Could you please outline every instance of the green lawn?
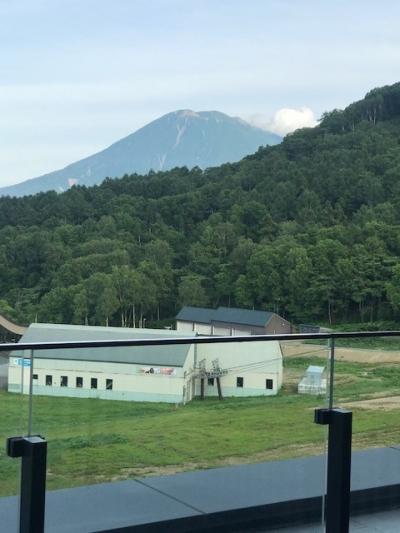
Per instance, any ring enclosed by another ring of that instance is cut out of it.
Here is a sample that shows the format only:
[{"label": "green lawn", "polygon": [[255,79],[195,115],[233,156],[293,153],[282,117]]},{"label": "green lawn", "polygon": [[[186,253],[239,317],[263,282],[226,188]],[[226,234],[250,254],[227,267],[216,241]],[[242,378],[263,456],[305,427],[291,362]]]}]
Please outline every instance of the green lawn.
[{"label": "green lawn", "polygon": [[[33,431],[46,437],[49,443],[48,466],[48,488],[52,489],[133,477],[244,462],[253,462],[323,453],[326,428],[313,424],[313,408],[326,406],[326,399],[296,394],[295,386],[308,364],[324,364],[323,359],[298,357],[285,360],[285,386],[277,397],[231,398],[221,402],[216,399],[196,400],[178,408],[168,404],[142,403],[48,397],[33,397]],[[340,404],[381,395],[400,395],[400,365],[372,365],[338,362],[336,368],[335,404]],[[400,443],[400,409],[387,410],[384,417],[379,410],[354,409],[354,447],[365,447]],[[0,441],[4,443],[5,437],[26,432],[28,405],[26,398],[0,391],[1,418],[0,423]],[[0,495],[15,494],[18,484],[18,461],[6,458],[2,446],[0,453]]]}]

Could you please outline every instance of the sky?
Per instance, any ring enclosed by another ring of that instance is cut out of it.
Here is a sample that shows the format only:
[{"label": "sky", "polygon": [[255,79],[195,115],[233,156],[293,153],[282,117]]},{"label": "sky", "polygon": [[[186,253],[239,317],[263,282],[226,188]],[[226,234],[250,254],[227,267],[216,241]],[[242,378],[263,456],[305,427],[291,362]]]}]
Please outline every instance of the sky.
[{"label": "sky", "polygon": [[400,1],[390,0],[197,0],[0,0],[0,186],[9,185],[58,169],[104,148],[162,115],[177,109],[216,110],[245,119],[262,127],[284,135],[298,127],[314,125],[324,111],[345,106],[361,98],[372,88],[400,81]]}]

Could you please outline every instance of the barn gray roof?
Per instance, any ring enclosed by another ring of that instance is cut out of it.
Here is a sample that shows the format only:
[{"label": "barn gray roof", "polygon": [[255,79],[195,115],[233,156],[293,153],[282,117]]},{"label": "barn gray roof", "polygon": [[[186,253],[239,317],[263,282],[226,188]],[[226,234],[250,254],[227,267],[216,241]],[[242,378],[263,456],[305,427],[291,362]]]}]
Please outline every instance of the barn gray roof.
[{"label": "barn gray roof", "polygon": [[237,308],[219,307],[215,309],[202,308],[186,306],[181,309],[176,318],[177,320],[209,324],[219,322],[263,327],[271,320],[273,313],[266,311],[261,311]]},{"label": "barn gray roof", "polygon": [[236,308],[219,307],[216,311],[215,317],[213,319],[214,322],[225,322],[237,324],[257,326],[265,326],[270,320],[273,315],[271,312]]},{"label": "barn gray roof", "polygon": [[[104,362],[183,367],[190,348],[189,344],[187,345],[141,346],[126,347],[70,349],[38,350],[34,353],[35,358],[48,359],[65,359]],[[167,338],[185,336],[175,331],[142,329],[67,325],[53,324],[35,324],[31,324],[19,342],[24,343],[45,342],[115,340]]]},{"label": "barn gray roof", "polygon": [[206,324],[210,324],[215,314],[216,310],[207,308],[194,307],[188,306],[184,306],[178,314],[176,318],[177,320],[195,322]]}]

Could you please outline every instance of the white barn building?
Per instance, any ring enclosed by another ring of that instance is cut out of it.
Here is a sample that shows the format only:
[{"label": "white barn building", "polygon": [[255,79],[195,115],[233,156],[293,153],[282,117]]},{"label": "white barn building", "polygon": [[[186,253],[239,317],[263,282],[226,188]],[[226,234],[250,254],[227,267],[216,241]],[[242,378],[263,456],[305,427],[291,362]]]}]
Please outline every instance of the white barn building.
[{"label": "white barn building", "polygon": [[[29,393],[30,376],[32,372],[32,394],[123,400],[184,403],[199,395],[203,378],[205,397],[218,395],[214,370],[217,363],[221,371],[220,380],[223,396],[255,396],[276,394],[282,385],[282,354],[278,342],[233,342],[225,344],[195,344],[189,340],[188,344],[176,345],[99,348],[37,350],[34,355],[32,370],[29,354],[16,350],[10,356],[8,370],[8,392]],[[147,339],[185,337],[175,331],[47,324],[32,324],[19,342],[59,342],[66,341]]]}]

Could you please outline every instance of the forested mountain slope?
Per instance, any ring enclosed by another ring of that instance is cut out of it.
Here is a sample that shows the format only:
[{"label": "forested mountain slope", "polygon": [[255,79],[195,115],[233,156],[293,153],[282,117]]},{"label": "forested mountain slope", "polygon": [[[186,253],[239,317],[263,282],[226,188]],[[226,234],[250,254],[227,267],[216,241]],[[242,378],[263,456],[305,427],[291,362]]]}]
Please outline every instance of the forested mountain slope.
[{"label": "forested mountain slope", "polygon": [[177,166],[197,167],[204,168],[237,161],[256,150],[261,146],[277,144],[282,140],[279,136],[251,125],[240,119],[216,111],[196,112],[189,110],[182,110],[166,114],[100,152],[69,165],[63,169],[7,187],[0,188],[0,196],[21,196],[53,190],[58,192],[68,190],[72,184],[91,186],[100,183],[107,177],[115,177],[134,172],[143,174],[151,171],[168,170]]},{"label": "forested mountain slope", "polygon": [[343,110],[326,114],[318,127],[298,131],[286,137],[280,145],[265,148],[237,163],[206,170],[179,168],[146,176],[131,175],[90,188],[75,187],[61,195],[51,192],[21,199],[0,198],[0,297],[23,322],[30,320],[100,324],[130,324],[144,314],[147,319],[172,317],[181,303],[196,305],[231,305],[275,310],[295,321],[328,320],[332,321],[384,319],[399,319],[400,290],[400,84],[372,91],[365,98]]}]

